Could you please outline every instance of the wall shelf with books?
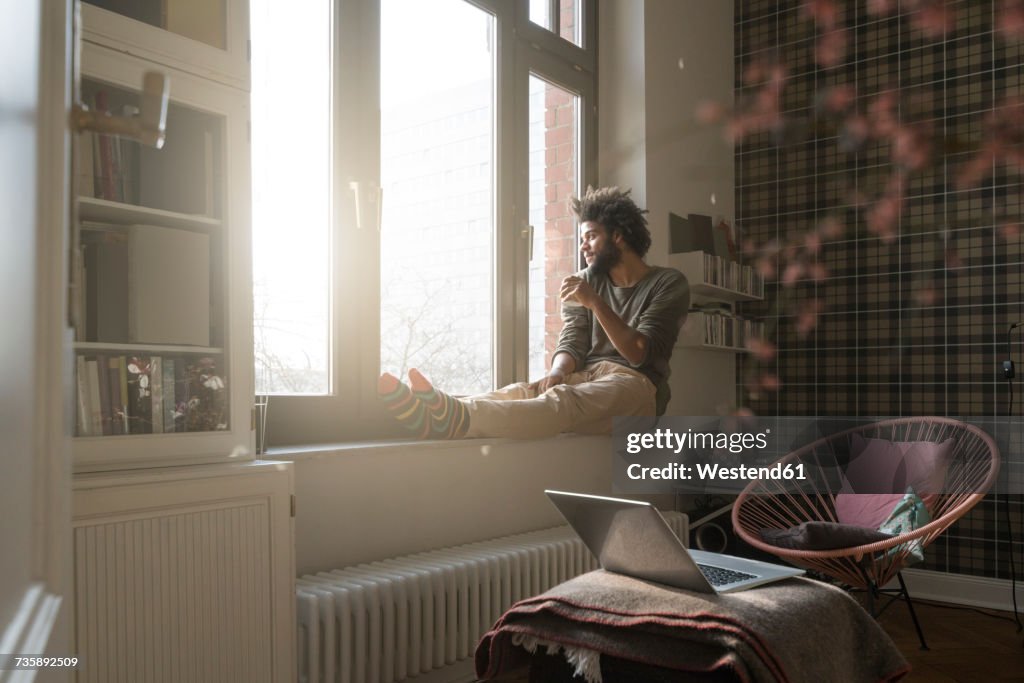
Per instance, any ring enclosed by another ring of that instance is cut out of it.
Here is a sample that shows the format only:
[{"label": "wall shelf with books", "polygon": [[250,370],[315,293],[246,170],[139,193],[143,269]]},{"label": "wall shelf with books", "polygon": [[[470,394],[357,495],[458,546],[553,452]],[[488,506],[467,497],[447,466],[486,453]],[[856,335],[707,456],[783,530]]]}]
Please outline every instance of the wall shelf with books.
[{"label": "wall shelf with books", "polygon": [[764,337],[764,323],[749,320],[736,316],[728,310],[717,311],[691,310],[682,328],[676,345],[679,347],[694,348],[742,353],[748,351],[747,345],[749,340]]},{"label": "wall shelf with books", "polygon": [[76,136],[75,178],[77,219],[69,306],[75,325],[74,351],[76,419],[73,453],[75,470],[79,472],[232,461],[253,458],[250,248],[248,228],[249,206],[248,93],[138,57],[112,43],[98,45],[85,40],[82,45],[82,101],[120,116],[134,116],[144,72],[156,69],[167,74],[170,85],[166,141],[160,150],[111,136],[85,133]]},{"label": "wall shelf with books", "polygon": [[690,284],[691,295],[717,301],[736,302],[762,300],[764,295],[764,280],[750,265],[743,265],[709,253],[696,251],[669,254],[669,265],[685,274]]},{"label": "wall shelf with books", "polygon": [[749,339],[764,336],[764,323],[745,319],[735,313],[735,305],[741,302],[763,300],[764,279],[749,266],[709,253],[695,251],[669,255],[669,264],[684,273],[689,281],[691,294],[691,308],[676,345],[682,348],[740,353],[746,352]]}]

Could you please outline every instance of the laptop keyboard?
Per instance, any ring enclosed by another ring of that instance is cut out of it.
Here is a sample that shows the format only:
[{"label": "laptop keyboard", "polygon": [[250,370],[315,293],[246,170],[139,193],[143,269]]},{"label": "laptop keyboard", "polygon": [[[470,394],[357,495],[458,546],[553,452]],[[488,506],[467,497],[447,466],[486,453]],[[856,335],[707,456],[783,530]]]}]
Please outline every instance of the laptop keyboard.
[{"label": "laptop keyboard", "polygon": [[744,580],[756,578],[756,575],[718,567],[700,564],[698,563],[698,567],[704,575],[713,586],[722,586]]}]

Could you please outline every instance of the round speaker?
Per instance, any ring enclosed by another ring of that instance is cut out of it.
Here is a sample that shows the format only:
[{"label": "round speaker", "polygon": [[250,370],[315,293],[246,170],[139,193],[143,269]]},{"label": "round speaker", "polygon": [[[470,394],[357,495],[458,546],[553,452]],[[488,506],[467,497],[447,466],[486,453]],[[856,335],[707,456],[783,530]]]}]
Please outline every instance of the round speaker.
[{"label": "round speaker", "polygon": [[730,539],[730,534],[721,526],[712,522],[709,522],[702,525],[695,530],[693,538],[694,543],[698,549],[711,552],[723,553],[727,550]]}]

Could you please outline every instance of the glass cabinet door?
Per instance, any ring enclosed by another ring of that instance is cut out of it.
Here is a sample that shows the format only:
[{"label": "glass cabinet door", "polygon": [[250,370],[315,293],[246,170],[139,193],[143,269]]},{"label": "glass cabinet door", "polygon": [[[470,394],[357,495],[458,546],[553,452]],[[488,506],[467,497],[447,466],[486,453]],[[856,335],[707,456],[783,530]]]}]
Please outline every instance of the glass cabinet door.
[{"label": "glass cabinet door", "polygon": [[82,3],[82,24],[84,40],[114,48],[133,55],[168,65],[247,90],[249,86],[248,51],[248,3],[244,0],[87,0]]}]

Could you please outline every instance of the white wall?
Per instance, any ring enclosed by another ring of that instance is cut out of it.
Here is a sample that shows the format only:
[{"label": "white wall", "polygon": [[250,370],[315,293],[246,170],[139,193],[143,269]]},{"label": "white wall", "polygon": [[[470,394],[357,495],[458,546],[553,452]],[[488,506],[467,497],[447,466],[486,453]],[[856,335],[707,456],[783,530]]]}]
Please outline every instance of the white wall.
[{"label": "white wall", "polygon": [[[702,100],[714,100],[731,107],[733,99],[733,3],[717,0],[640,0],[600,3],[598,125],[599,182],[634,188],[634,198],[647,210],[653,243],[647,259],[651,264],[666,265],[668,253],[668,214],[698,213],[735,219],[733,147],[724,141],[718,129],[697,123],[693,112]],[[732,408],[735,399],[735,357],[727,353],[677,349],[673,355],[671,385],[674,396],[667,412],[682,415],[715,415]]]},{"label": "white wall", "polygon": [[487,439],[462,441],[379,444],[310,451],[284,456],[271,452],[268,458],[294,460],[297,504],[296,525],[296,565],[299,575],[551,526],[564,523],[542,492],[546,488],[605,494],[611,492],[611,440],[607,437],[563,436],[555,439],[522,441]]}]

